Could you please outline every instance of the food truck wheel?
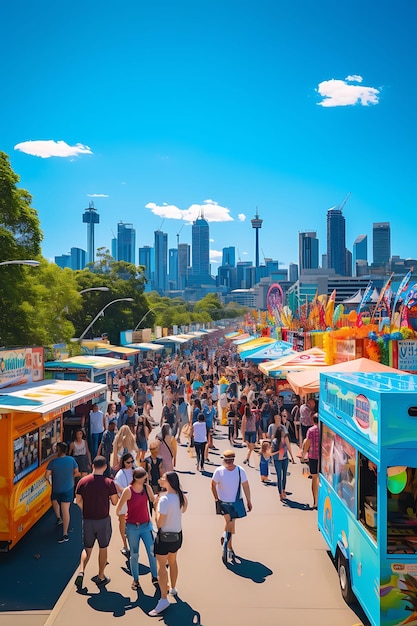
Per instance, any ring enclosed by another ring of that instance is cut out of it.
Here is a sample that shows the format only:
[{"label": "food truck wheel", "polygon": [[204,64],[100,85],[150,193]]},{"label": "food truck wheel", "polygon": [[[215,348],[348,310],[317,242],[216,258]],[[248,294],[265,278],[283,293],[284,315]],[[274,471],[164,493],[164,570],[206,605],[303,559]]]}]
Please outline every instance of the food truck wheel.
[{"label": "food truck wheel", "polygon": [[338,571],[340,587],[342,596],[346,603],[351,603],[355,601],[355,597],[353,592],[351,586],[350,574],[348,561],[345,558],[340,552],[338,558]]}]

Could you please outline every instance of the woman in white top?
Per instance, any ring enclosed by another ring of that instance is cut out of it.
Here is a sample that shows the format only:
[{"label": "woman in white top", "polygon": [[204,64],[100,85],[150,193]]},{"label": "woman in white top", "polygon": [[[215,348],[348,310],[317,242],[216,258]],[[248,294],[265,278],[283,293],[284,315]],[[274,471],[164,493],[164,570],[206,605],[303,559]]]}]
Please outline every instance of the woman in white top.
[{"label": "woman in white top", "polygon": [[178,476],[175,471],[168,471],[159,479],[160,487],[166,491],[157,494],[156,520],[158,532],[155,542],[154,551],[158,566],[158,579],[161,596],[155,608],[149,612],[149,616],[156,616],[170,606],[167,598],[168,590],[168,576],[167,565],[169,565],[170,585],[170,595],[177,596],[176,582],[178,575],[178,568],[176,555],[182,544],[182,514],[186,511],[188,504],[187,499],[180,487]]},{"label": "woman in white top", "polygon": [[205,415],[202,411],[198,415],[197,420],[193,422],[192,427],[192,433],[194,437],[194,442],[196,454],[197,462],[197,467],[198,471],[204,471],[204,458],[205,450],[207,442],[207,429]]},{"label": "woman in white top", "polygon": [[75,431],[75,436],[74,441],[70,444],[69,451],[69,455],[72,455],[77,463],[81,476],[82,477],[86,475],[91,472],[91,457],[87,442],[83,437],[84,435],[83,429],[80,428]]},{"label": "woman in white top", "polygon": [[[129,486],[133,479],[133,467],[134,459],[131,453],[126,453],[121,457],[120,468],[114,479],[115,484],[119,498],[120,498],[125,488]],[[130,558],[130,552],[128,548],[126,534],[126,522],[127,504],[123,504],[118,512],[119,522],[119,529],[123,544],[121,552],[127,559]]]}]

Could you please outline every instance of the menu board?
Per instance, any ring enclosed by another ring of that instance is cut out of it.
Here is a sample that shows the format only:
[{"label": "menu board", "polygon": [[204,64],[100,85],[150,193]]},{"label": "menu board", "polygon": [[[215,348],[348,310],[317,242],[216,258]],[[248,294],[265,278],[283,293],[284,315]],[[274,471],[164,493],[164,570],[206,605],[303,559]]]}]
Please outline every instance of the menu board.
[{"label": "menu board", "polygon": [[40,430],[41,434],[41,463],[46,461],[56,453],[56,444],[62,440],[61,433],[61,417],[59,417],[54,420],[42,426]]},{"label": "menu board", "polygon": [[38,447],[39,441],[39,431],[36,429],[14,440],[14,478],[13,482],[16,483],[39,466],[39,451]]}]

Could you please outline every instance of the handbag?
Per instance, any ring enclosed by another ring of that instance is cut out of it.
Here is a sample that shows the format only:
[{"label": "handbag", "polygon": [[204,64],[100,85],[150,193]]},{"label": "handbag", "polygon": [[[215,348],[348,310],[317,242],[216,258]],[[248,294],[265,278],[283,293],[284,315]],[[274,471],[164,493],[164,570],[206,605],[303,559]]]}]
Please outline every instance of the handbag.
[{"label": "handbag", "polygon": [[170,543],[179,541],[181,535],[177,532],[168,532],[160,531],[159,534],[161,542]]},{"label": "handbag", "polygon": [[232,504],[233,510],[232,519],[245,517],[247,514],[243,499],[241,496],[241,476],[240,469],[238,466],[239,478],[239,482],[235,500]]}]

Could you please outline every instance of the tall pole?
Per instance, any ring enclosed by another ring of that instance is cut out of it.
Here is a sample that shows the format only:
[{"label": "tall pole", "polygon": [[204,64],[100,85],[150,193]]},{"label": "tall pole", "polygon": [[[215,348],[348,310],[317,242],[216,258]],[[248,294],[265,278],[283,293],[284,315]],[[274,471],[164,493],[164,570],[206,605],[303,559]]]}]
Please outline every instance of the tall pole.
[{"label": "tall pole", "polygon": [[101,316],[108,307],[113,304],[119,302],[132,302],[135,300],[132,298],[121,298],[112,301],[108,303],[103,307],[92,321],[83,332],[78,339],[78,341],[81,341],[100,316]]}]

